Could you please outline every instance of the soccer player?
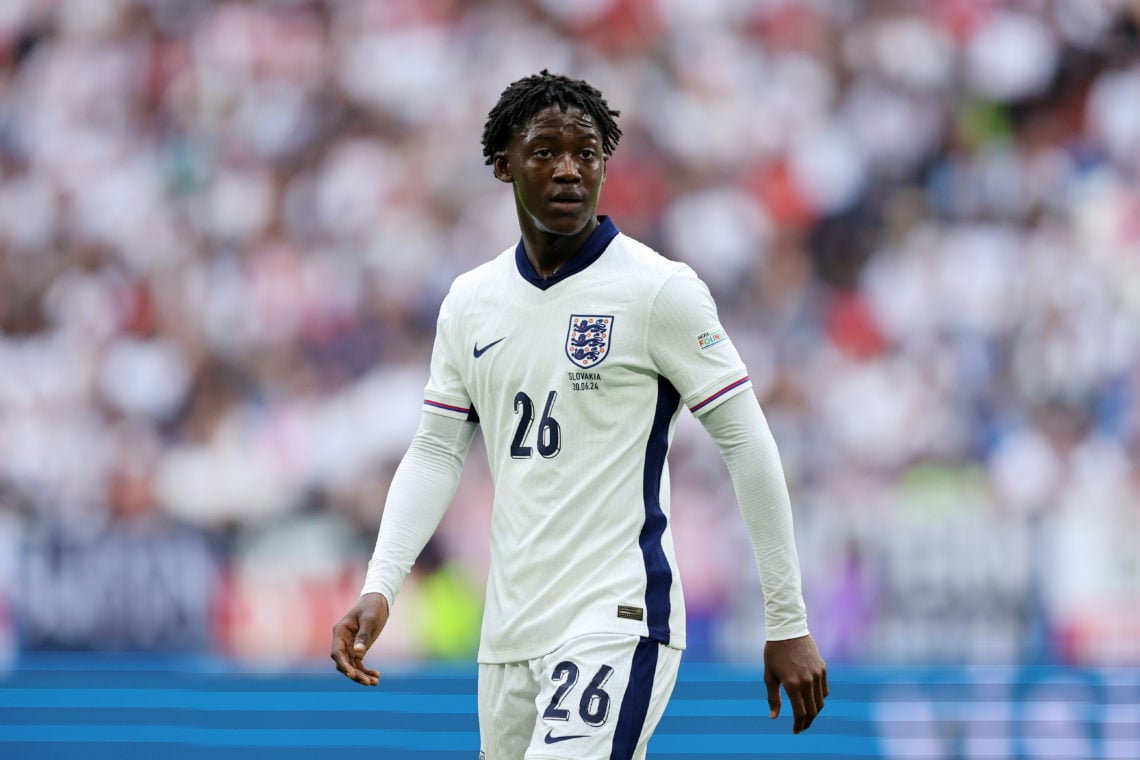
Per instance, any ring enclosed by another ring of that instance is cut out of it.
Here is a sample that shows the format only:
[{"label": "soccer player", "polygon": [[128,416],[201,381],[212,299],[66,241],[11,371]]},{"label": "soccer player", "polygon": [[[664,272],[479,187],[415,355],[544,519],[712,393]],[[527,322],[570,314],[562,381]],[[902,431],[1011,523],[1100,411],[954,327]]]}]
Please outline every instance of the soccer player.
[{"label": "soccer player", "polygon": [[481,754],[487,760],[530,758],[640,758],[672,692],[685,642],[684,603],[671,534],[667,452],[682,405],[701,420],[723,453],[752,543],[764,588],[766,618],[765,679],[772,719],[780,712],[782,684],[793,707],[795,733],[808,729],[828,694],[825,666],[807,629],[787,486],[773,438],[750,385],[746,369],[719,319],[708,289],[688,266],[669,260],[621,233],[610,218],[595,215],[607,163],[622,133],[601,93],[586,82],[544,72],[512,82],[488,116],[483,135],[483,152],[497,179],[512,186],[521,230],[520,243],[456,279],[440,310],[421,422],[390,487],[374,553],[359,601],[335,626],[331,655],[341,673],[363,685],[375,685],[380,675],[362,660],[387,621],[397,590],[454,496],[464,459],[477,425],[482,425],[495,491],[491,531],[491,559],[479,653],[478,695]]}]

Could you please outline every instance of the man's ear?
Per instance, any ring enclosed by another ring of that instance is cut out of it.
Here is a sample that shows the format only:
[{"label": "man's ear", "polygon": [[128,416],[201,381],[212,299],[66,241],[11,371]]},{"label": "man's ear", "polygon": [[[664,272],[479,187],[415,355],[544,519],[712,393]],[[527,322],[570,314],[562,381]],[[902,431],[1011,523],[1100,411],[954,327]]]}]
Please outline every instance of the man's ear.
[{"label": "man's ear", "polygon": [[604,184],[606,180],[606,172],[608,164],[609,156],[607,155],[603,155],[603,163],[602,176],[601,183]]},{"label": "man's ear", "polygon": [[513,176],[511,172],[508,155],[506,151],[496,151],[492,157],[492,164],[494,176],[502,182],[509,183],[513,183]]}]

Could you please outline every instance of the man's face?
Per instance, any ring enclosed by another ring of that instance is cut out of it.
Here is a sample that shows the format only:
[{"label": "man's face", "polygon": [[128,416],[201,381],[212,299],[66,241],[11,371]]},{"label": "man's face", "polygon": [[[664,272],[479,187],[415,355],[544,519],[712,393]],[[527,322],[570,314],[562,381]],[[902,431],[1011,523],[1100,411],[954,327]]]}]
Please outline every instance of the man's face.
[{"label": "man's face", "polygon": [[493,156],[494,175],[499,179],[513,184],[520,223],[542,233],[571,236],[582,231],[594,218],[605,173],[601,134],[591,118],[579,108],[571,107],[564,113],[555,104],[538,112],[522,125],[504,149]]}]

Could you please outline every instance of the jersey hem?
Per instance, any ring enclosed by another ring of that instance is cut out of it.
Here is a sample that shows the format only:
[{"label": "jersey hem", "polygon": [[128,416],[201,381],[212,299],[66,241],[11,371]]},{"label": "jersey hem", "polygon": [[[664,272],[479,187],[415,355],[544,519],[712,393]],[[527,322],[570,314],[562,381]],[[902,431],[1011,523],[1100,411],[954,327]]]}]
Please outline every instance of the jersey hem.
[{"label": "jersey hem", "polygon": [[670,630],[666,627],[660,627],[654,626],[649,629],[647,638],[664,645],[669,646],[673,637]]}]

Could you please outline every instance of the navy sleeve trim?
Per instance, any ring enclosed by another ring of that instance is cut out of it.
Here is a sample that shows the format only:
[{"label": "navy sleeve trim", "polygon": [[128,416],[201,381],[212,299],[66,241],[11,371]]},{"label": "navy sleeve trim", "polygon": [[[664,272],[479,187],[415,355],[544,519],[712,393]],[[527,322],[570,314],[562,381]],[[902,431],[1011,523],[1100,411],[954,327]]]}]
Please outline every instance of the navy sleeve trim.
[{"label": "navy sleeve trim", "polygon": [[719,398],[730,391],[749,381],[749,376],[745,376],[723,388],[696,404],[691,407],[690,411],[694,413],[703,407]]}]

